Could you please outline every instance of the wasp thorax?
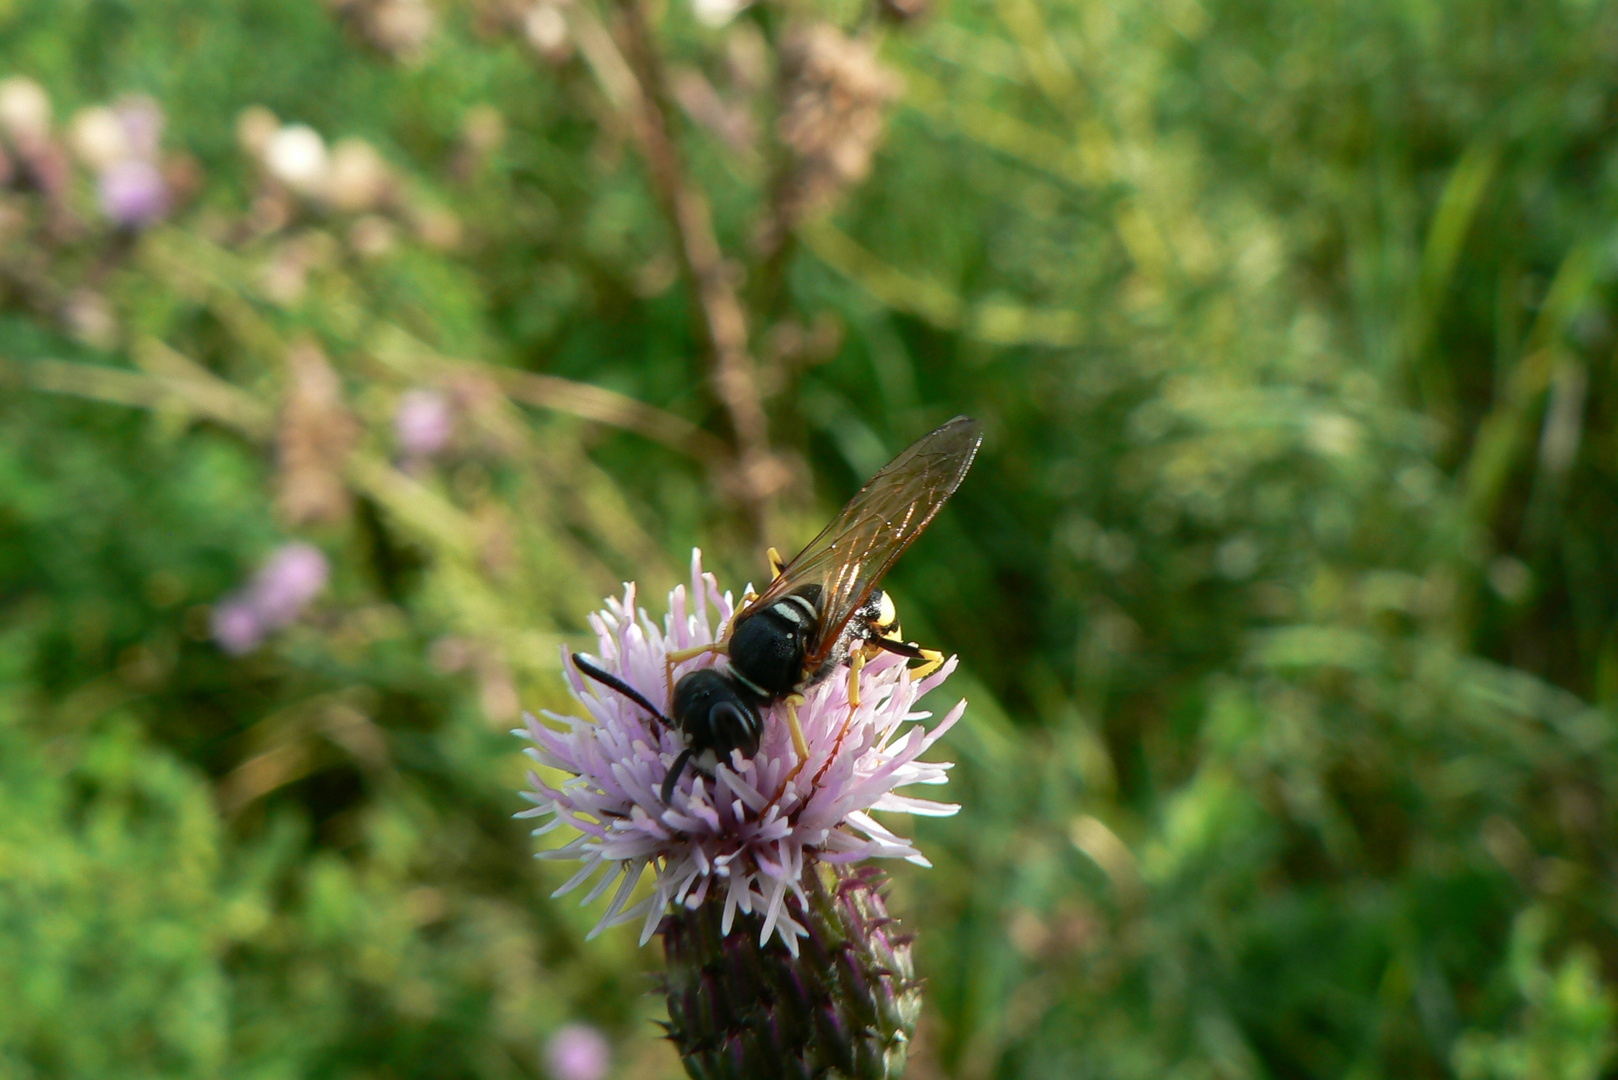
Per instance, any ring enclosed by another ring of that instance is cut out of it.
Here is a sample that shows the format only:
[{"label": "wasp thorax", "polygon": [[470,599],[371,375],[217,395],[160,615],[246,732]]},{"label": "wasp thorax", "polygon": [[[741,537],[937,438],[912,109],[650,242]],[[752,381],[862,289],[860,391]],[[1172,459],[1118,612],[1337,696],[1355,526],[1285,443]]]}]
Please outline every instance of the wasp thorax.
[{"label": "wasp thorax", "polygon": [[806,647],[816,628],[816,610],[806,597],[793,593],[736,623],[728,647],[733,672],[765,696],[777,696],[793,691],[802,679]]}]

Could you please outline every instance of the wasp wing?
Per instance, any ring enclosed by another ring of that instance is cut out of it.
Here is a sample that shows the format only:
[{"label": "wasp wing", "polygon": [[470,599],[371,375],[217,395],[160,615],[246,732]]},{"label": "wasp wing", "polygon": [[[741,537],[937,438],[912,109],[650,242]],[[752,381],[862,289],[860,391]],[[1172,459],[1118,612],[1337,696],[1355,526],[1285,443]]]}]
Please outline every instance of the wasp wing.
[{"label": "wasp wing", "polygon": [[742,618],[765,608],[786,594],[818,584],[818,596],[805,593],[817,609],[816,635],[806,651],[805,668],[812,668],[825,659],[852,615],[864,604],[880,579],[930,522],[958,486],[973,461],[982,438],[980,423],[963,415],[952,420],[915,442],[875,475],[820,534],[786,564],[762,594],[741,613]]}]

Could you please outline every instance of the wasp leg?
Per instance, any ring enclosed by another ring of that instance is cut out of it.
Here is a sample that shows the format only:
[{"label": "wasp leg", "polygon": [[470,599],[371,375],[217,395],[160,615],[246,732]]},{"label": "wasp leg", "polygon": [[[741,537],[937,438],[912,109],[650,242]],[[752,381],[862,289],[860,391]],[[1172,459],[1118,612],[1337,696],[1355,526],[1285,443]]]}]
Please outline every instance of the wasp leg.
[{"label": "wasp leg", "polygon": [[737,620],[745,609],[757,598],[758,594],[749,588],[734,608],[731,617],[727,620],[714,644],[714,650],[728,655],[728,641],[732,634]]},{"label": "wasp leg", "polygon": [[809,752],[797,713],[798,706],[805,702],[805,698],[800,694],[791,694],[784,699],[787,708],[789,729],[792,739],[794,750],[798,760],[787,779],[791,779],[801,770],[808,760]]},{"label": "wasp leg", "polygon": [[783,780],[767,806],[777,803],[784,794],[786,785],[792,781],[804,767],[807,762],[809,752],[797,713],[798,706],[804,703],[805,699],[801,694],[793,693],[783,699],[787,709],[789,728],[797,760],[795,765]]},{"label": "wasp leg", "polygon": [[871,640],[871,644],[878,648],[910,659],[923,661],[922,666],[909,670],[912,680],[924,678],[936,670],[943,663],[944,657],[940,651],[924,648],[912,642],[904,642],[896,638],[880,637]]},{"label": "wasp leg", "polygon": [[693,751],[689,747],[681,751],[672,764],[661,787],[661,798],[665,806],[671,806],[672,797],[679,779],[688,762],[693,755]]},{"label": "wasp leg", "polygon": [[716,642],[680,650],[673,650],[666,654],[666,660],[670,665],[683,662],[709,652],[726,653],[726,646],[721,642]]},{"label": "wasp leg", "polygon": [[813,780],[812,786],[818,786],[825,773],[837,758],[845,737],[860,704],[859,689],[859,678],[866,660],[866,651],[862,648],[856,648],[850,657],[848,689],[849,710],[826,763],[818,771]]},{"label": "wasp leg", "polygon": [[919,650],[924,663],[920,666],[910,671],[910,679],[915,680],[922,679],[936,671],[943,663],[945,658],[943,654],[937,650],[923,648]]},{"label": "wasp leg", "polygon": [[772,571],[772,580],[780,575],[785,565],[785,562],[780,555],[777,549],[772,546],[767,551],[767,555]]},{"label": "wasp leg", "polygon": [[674,682],[673,673],[674,667],[678,664],[710,652],[725,654],[727,650],[724,642],[719,642],[672,651],[665,655],[665,676],[668,701],[666,706],[672,715]]},{"label": "wasp leg", "polygon": [[737,617],[757,595],[749,589],[736,606],[730,618],[722,629],[717,640],[711,644],[672,651],[665,655],[665,678],[668,689],[668,706],[672,713],[674,680],[672,672],[675,665],[709,652],[728,656],[728,641],[734,628]]}]

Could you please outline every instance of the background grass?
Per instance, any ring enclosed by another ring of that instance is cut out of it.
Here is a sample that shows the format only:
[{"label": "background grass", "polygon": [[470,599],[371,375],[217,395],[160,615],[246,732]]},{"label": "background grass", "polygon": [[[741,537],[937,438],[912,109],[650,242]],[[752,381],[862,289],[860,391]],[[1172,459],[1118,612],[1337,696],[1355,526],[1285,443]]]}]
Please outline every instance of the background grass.
[{"label": "background grass", "polygon": [[[734,433],[636,136],[584,42],[618,10],[569,6],[566,54],[547,58],[523,41],[521,5],[446,4],[418,50],[379,38],[362,3],[341,13],[317,0],[12,0],[0,4],[0,74],[36,79],[52,96],[58,137],[76,110],[142,92],[165,111],[165,166],[190,186],[166,220],[135,232],[105,224],[82,166],[54,198],[16,171],[0,206],[0,1076],[515,1077],[540,1075],[547,1033],[585,1019],[612,1035],[617,1077],[678,1075],[653,1026],[655,956],[625,931],[584,943],[594,912],[546,898],[570,870],[534,862],[520,822],[515,707],[563,707],[557,645],[585,639],[584,614],[631,576],[652,596],[678,581],[694,544],[733,587],[764,575],[763,544],[800,544],[889,455],[951,414],[980,416],[988,439],[967,484],[890,578],[911,635],[960,654],[968,720],[947,740],[960,816],[915,824],[936,869],[896,871],[894,908],[916,926],[929,997],[916,1077],[1598,1077],[1613,1069],[1618,652],[1614,285],[1618,275],[1618,9],[1594,2],[959,0],[896,28],[851,3],[757,8],[715,30],[678,2],[649,9],[664,64],[752,117],[753,136],[728,141],[688,111],[669,112],[747,306],[771,441],[791,479],[756,518],[726,462]],[[778,179],[779,47],[791,23],[815,18],[865,34],[901,81],[869,179],[798,226],[778,261],[761,258],[755,234]],[[289,196],[239,143],[238,116],[252,106],[377,148],[394,178],[391,202],[361,213]],[[210,613],[289,538],[319,545],[333,577],[303,618],[245,656],[227,655],[210,636]],[[430,461],[406,462],[391,425],[403,393],[428,386],[455,404],[456,438]],[[592,423],[560,389],[514,376],[533,372],[619,392],[696,427]],[[341,492],[321,514],[288,510],[296,439],[349,431],[312,459]],[[339,388],[323,402],[288,356],[314,348]]]}]

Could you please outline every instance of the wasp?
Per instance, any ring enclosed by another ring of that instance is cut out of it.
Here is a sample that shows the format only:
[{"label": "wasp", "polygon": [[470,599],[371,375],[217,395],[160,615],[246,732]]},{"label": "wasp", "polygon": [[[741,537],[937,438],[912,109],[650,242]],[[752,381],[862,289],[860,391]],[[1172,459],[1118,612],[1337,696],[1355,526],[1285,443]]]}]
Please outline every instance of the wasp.
[{"label": "wasp", "polygon": [[[774,548],[768,552],[774,577],[762,594],[746,597],[715,644],[668,653],[669,715],[665,716],[635,689],[575,654],[573,660],[582,673],[630,698],[660,722],[679,731],[685,746],[671,765],[660,791],[666,805],[688,763],[709,774],[736,749],[750,759],[759,749],[767,706],[784,700],[798,763],[785,780],[791,780],[807,761],[808,749],[796,714],[804,692],[847,664],[850,721],[859,704],[858,679],[865,662],[885,650],[923,663],[914,673],[920,678],[942,664],[943,654],[902,639],[893,600],[876,586],[898,558],[923,531],[963,480],[983,439],[979,422],[963,415],[952,420],[912,444],[868,481],[830,524],[792,559],[783,561]],[[673,666],[710,651],[727,656],[729,665],[696,669],[673,681]]]}]

